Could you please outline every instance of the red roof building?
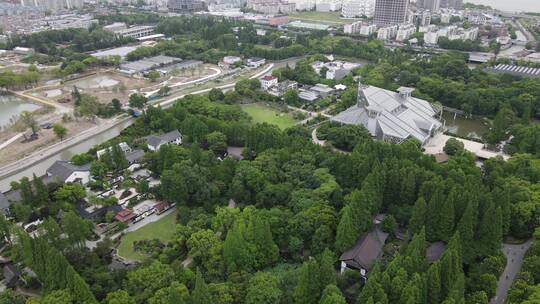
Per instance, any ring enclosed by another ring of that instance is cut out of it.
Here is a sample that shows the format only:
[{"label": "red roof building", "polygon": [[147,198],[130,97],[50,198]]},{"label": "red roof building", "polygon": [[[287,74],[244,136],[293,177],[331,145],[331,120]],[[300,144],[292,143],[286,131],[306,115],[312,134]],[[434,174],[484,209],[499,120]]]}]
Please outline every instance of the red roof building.
[{"label": "red roof building", "polygon": [[136,216],[133,212],[132,210],[127,209],[123,209],[116,214],[115,218],[119,221],[126,224],[132,221]]}]

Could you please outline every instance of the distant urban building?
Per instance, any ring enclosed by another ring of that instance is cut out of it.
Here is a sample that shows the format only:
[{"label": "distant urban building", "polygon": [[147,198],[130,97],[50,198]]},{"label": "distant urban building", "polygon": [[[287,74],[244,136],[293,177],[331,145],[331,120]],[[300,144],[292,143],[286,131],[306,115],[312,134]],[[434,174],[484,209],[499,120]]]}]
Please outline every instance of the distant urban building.
[{"label": "distant urban building", "polygon": [[115,31],[114,32],[118,37],[129,38],[136,38],[145,37],[154,34],[154,26],[134,26],[132,27]]},{"label": "distant urban building", "polygon": [[168,0],[167,7],[171,12],[182,13],[191,12],[201,10],[203,9],[203,5],[202,1],[198,0]]},{"label": "distant urban building", "polygon": [[436,45],[438,42],[439,34],[438,36],[438,31],[430,31],[425,33],[424,34],[424,43],[431,45]]},{"label": "distant urban building", "polygon": [[375,9],[375,0],[344,0],[342,6],[341,13],[343,17],[349,18],[360,17],[364,16],[371,19],[374,15]]},{"label": "distant urban building", "polygon": [[443,8],[450,8],[458,10],[461,10],[463,7],[463,0],[440,0],[440,7]]},{"label": "distant urban building", "polygon": [[286,15],[276,15],[272,16],[269,16],[268,19],[268,25],[273,26],[280,26],[288,23],[289,21],[289,17]]},{"label": "distant urban building", "polygon": [[364,36],[370,36],[375,33],[377,29],[376,25],[372,24],[368,24],[362,21],[358,21],[350,24],[346,24],[344,27],[344,33],[347,34],[351,34],[355,35],[356,34]]},{"label": "distant urban building", "polygon": [[247,8],[251,9],[257,12],[269,15],[284,14],[291,13],[295,11],[296,7],[295,3],[277,0],[247,0]]},{"label": "distant urban building", "polygon": [[126,23],[122,22],[115,22],[109,25],[103,26],[103,30],[111,32],[116,32],[118,31],[127,29],[127,27]]},{"label": "distant urban building", "polygon": [[316,11],[321,12],[331,12],[341,10],[342,6],[342,2],[338,0],[317,0],[316,3]]},{"label": "distant urban building", "polygon": [[146,139],[147,143],[147,146],[150,151],[158,151],[162,145],[178,145],[182,144],[182,137],[181,133],[177,130],[174,130],[167,133],[160,135],[156,136],[152,135],[147,137]]},{"label": "distant urban building", "polygon": [[315,8],[316,2],[315,0],[292,0],[289,2],[294,3],[295,3],[295,6],[296,10],[300,11],[304,11],[307,10],[307,11],[312,10]]},{"label": "distant urban building", "polygon": [[83,8],[84,4],[83,0],[21,0],[20,3],[23,6],[28,6],[43,7],[48,10],[52,11],[56,11],[64,9],[72,9]]},{"label": "distant urban building", "polygon": [[436,12],[440,10],[440,0],[418,0],[416,3],[417,8],[422,9],[429,10],[432,12]]},{"label": "distant urban building", "polygon": [[396,35],[396,41],[401,42],[407,41],[408,40],[415,34],[416,30],[416,26],[413,24],[406,24],[404,25],[400,25]]},{"label": "distant urban building", "polygon": [[377,32],[377,39],[384,40],[390,40],[395,38],[397,34],[398,28],[397,24],[392,26],[390,26],[379,28],[379,30]]},{"label": "distant urban building", "polygon": [[376,0],[375,8],[374,21],[378,26],[397,25],[404,23],[407,19],[407,15],[409,7],[409,0]]}]

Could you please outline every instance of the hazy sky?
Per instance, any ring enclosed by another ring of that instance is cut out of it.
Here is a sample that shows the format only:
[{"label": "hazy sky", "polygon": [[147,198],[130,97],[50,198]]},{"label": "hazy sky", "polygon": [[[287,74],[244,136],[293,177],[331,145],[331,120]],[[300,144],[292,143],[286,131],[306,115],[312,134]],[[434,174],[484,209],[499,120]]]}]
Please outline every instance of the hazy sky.
[{"label": "hazy sky", "polygon": [[481,4],[488,5],[501,10],[510,11],[523,11],[536,12],[540,13],[540,0],[464,0],[464,2],[468,2],[477,4]]}]

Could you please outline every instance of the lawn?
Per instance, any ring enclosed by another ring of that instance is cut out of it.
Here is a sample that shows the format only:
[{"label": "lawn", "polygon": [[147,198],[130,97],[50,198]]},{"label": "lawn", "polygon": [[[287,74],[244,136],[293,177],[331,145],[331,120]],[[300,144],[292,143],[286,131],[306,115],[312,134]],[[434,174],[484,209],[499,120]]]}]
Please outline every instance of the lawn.
[{"label": "lawn", "polygon": [[175,211],[155,222],[150,223],[137,230],[128,233],[122,237],[121,242],[118,247],[118,255],[127,259],[139,261],[143,260],[145,256],[138,253],[133,250],[133,242],[141,240],[158,239],[164,242],[172,240],[175,231],[176,223],[176,218],[177,212]]},{"label": "lawn", "polygon": [[280,113],[280,112],[262,104],[256,103],[250,104],[242,105],[242,109],[252,117],[254,123],[262,123],[264,122],[278,126],[281,130],[294,126],[296,122],[289,113]]},{"label": "lawn", "polygon": [[294,20],[301,20],[305,21],[322,23],[331,24],[346,24],[351,23],[355,21],[354,19],[342,19],[339,12],[327,12],[305,11],[297,12],[289,14],[289,17]]}]

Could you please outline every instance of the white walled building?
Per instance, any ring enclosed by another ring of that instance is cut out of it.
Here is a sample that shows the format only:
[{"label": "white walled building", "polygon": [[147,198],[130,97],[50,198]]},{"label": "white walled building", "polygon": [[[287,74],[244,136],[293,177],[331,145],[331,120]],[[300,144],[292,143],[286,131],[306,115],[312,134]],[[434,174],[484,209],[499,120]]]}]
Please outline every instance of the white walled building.
[{"label": "white walled building", "polygon": [[374,15],[375,7],[375,0],[344,0],[342,5],[341,12],[342,16],[348,18],[360,17],[364,16],[371,19]]},{"label": "white walled building", "polygon": [[379,29],[377,32],[377,39],[384,40],[391,40],[395,38],[397,34],[398,30],[398,26],[397,25],[393,25],[393,26],[384,27],[380,28]]},{"label": "white walled building", "polygon": [[401,42],[407,41],[410,38],[414,35],[416,31],[416,27],[412,24],[406,24],[404,25],[400,25],[396,35],[396,41]]},{"label": "white walled building", "polygon": [[278,83],[278,78],[274,76],[268,75],[266,75],[260,79],[261,87],[262,89],[267,90],[274,86],[276,86]]},{"label": "white walled building", "polygon": [[295,4],[296,10],[298,11],[302,11],[306,10],[307,11],[312,10],[315,8],[316,2],[315,0],[291,0],[290,2]]},{"label": "white walled building", "polygon": [[377,29],[376,25],[372,24],[368,24],[362,21],[358,21],[350,24],[346,24],[344,27],[344,33],[347,34],[351,34],[355,35],[358,34],[364,36],[370,36],[375,33]]},{"label": "white walled building", "polygon": [[330,12],[337,11],[341,10],[342,6],[342,2],[339,0],[317,0],[316,3],[316,11],[321,12]]},{"label": "white walled building", "polygon": [[424,41],[426,44],[435,45],[439,42],[438,41],[439,36],[437,31],[430,31],[425,33],[424,34]]}]

